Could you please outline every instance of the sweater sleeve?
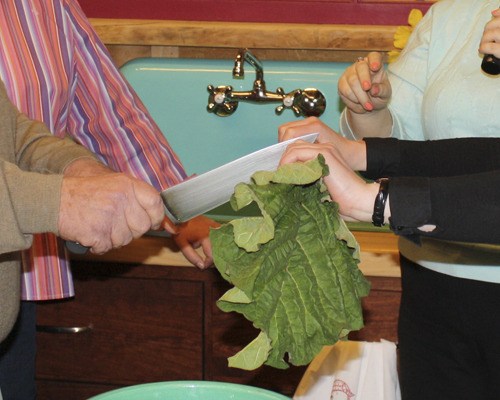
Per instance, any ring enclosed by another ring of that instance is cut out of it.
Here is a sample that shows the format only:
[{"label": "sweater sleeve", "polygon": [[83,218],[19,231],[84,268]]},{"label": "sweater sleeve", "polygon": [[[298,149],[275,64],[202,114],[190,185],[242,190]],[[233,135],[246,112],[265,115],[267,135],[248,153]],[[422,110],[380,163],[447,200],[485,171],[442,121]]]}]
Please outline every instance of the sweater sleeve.
[{"label": "sweater sleeve", "polygon": [[[393,231],[397,234],[408,236],[416,235],[448,240],[482,243],[500,244],[500,231],[498,227],[500,223],[500,169],[487,172],[467,175],[428,178],[424,177],[410,177],[392,178],[390,182],[389,193],[391,212],[390,224]],[[435,224],[437,229],[428,233],[421,231],[417,228],[425,224]]]},{"label": "sweater sleeve", "polygon": [[59,138],[50,134],[46,127],[42,123],[30,120],[24,114],[18,113],[17,117],[16,132],[16,164],[22,169],[34,172],[45,173],[57,173],[62,174],[67,166],[72,162],[81,158],[86,158],[97,159],[90,151],[75,143],[69,138]]},{"label": "sweater sleeve", "polygon": [[462,138],[427,141],[409,141],[393,139],[371,138],[365,138],[367,149],[367,170],[365,176],[373,179],[383,177],[408,176],[433,177],[453,176],[477,173],[500,169],[500,138],[486,138],[472,137],[470,138]]},{"label": "sweater sleeve", "polygon": [[68,139],[60,139],[50,134],[45,125],[30,120],[16,109],[7,98],[4,88],[0,86],[0,151],[0,253],[6,253],[27,248],[31,245],[31,234],[43,232],[57,233],[61,188],[64,170],[69,163],[83,157],[93,158],[92,153]]},{"label": "sweater sleeve", "polygon": [[42,174],[23,171],[14,164],[4,161],[0,161],[0,202],[1,206],[0,231],[0,253],[6,253],[28,248],[32,242],[32,234],[43,232],[57,232],[62,175],[54,174]]}]

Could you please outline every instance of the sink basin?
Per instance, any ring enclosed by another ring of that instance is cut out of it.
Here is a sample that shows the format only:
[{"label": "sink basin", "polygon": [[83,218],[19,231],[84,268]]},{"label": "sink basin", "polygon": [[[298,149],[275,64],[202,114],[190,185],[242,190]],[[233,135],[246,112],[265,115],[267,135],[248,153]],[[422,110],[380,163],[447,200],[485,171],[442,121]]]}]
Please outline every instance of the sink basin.
[{"label": "sink basin", "polygon": [[[235,91],[252,90],[255,74],[251,67],[247,65],[244,79],[232,79],[233,61],[229,60],[146,58],[131,61],[122,67],[121,71],[137,92],[181,160],[188,174],[200,174],[263,147],[276,143],[278,126],[286,122],[299,119],[291,110],[285,110],[279,117],[274,111],[278,103],[255,104],[241,102],[233,115],[221,117],[207,111],[208,96],[207,85],[232,85]],[[279,62],[265,61],[264,66],[264,77],[268,91],[276,91],[277,87],[282,87],[286,93],[298,88],[303,89],[313,87],[322,91],[327,101],[326,111],[321,118],[334,128],[338,128],[339,110],[339,99],[337,93],[337,80],[348,64],[342,63],[310,62]]]},{"label": "sink basin", "polygon": [[[249,64],[245,66],[245,78],[236,80],[232,78],[233,60],[226,60],[147,58],[131,60],[120,69],[137,92],[173,148],[179,156],[188,174],[200,174],[249,153],[277,142],[277,129],[283,123],[300,119],[289,108],[280,115],[276,115],[275,110],[279,103],[251,103],[241,102],[233,115],[221,117],[207,111],[208,95],[207,86],[231,85],[235,91],[247,91],[252,89],[255,73]],[[349,64],[327,62],[263,61],[264,77],[268,91],[275,91],[279,86],[287,93],[297,89],[315,88],[321,91],[326,99],[326,109],[320,119],[337,130],[341,107],[337,91],[338,79]],[[220,220],[232,219],[235,215],[228,203],[207,214],[214,218]],[[258,213],[257,209],[250,207],[245,210],[246,215]]]}]

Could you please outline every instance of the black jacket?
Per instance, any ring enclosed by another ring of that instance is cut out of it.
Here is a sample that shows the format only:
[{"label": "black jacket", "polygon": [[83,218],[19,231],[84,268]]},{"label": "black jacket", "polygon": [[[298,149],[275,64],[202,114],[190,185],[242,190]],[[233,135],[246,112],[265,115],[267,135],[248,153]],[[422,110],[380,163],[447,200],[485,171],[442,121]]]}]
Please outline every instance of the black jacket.
[{"label": "black jacket", "polygon": [[[459,241],[500,244],[500,138],[467,138],[426,141],[407,141],[395,139],[366,138],[367,152],[367,170],[364,176],[371,179],[390,176],[389,191],[391,214],[390,222],[391,228],[395,233],[407,236],[418,235]],[[416,228],[425,224],[435,224],[438,228],[430,233],[424,233]]]}]

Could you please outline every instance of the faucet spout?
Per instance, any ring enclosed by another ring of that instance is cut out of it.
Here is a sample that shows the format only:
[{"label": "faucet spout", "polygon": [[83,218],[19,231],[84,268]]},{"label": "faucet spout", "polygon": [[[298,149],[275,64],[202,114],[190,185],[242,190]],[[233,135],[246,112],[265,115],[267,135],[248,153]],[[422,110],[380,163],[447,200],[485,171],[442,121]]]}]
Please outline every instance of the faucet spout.
[{"label": "faucet spout", "polygon": [[254,68],[256,72],[256,81],[263,81],[263,66],[260,60],[247,49],[240,49],[235,59],[235,62],[233,70],[233,78],[238,79],[244,78],[244,61],[248,62]]}]

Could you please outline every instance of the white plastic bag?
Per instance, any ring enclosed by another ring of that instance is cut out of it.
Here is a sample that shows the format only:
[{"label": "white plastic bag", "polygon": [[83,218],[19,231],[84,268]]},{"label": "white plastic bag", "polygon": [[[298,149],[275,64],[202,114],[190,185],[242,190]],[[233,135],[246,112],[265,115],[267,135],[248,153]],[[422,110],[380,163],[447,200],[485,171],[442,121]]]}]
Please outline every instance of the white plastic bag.
[{"label": "white plastic bag", "polygon": [[295,400],[401,400],[397,368],[396,344],[383,340],[379,342],[340,341],[332,346],[326,346],[311,363],[302,378],[293,398]]}]

